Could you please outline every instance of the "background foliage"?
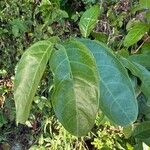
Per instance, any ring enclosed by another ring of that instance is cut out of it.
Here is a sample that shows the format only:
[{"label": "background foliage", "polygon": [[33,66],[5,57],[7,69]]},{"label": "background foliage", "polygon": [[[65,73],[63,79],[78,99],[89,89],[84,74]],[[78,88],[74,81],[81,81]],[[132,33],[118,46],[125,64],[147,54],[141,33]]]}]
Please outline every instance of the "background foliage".
[{"label": "background foliage", "polygon": [[[5,0],[0,2],[0,77],[0,148],[5,148],[36,149],[104,149],[143,149],[144,147],[148,149],[150,135],[149,132],[149,115],[150,111],[149,104],[150,95],[149,90],[150,75],[149,71],[150,67],[149,59],[150,41],[149,31],[150,25],[150,7],[149,0],[120,1],[116,0],[111,1],[83,0],[78,1],[76,0],[71,1],[67,0],[62,1],[56,0],[24,0],[20,1],[14,0]],[[52,85],[52,79],[46,76],[53,76],[47,67],[33,103],[33,107],[28,121],[25,126],[23,125],[16,126],[15,121],[15,110],[12,92],[13,92],[13,86],[15,67],[24,51],[33,43],[40,40],[48,39],[52,36],[57,36],[63,39],[70,37],[80,37],[81,35],[85,35],[92,39],[96,39],[107,44],[114,52],[118,54],[118,57],[123,56],[135,62],[131,64],[123,58],[122,61],[129,70],[129,73],[136,91],[139,107],[139,114],[135,125],[138,126],[131,136],[131,133],[134,127],[130,126],[125,128],[115,127],[101,112],[97,117],[94,128],[92,130],[88,135],[82,138],[77,138],[69,134],[61,125],[57,120],[54,114],[51,103],[47,100],[49,88],[48,87]],[[87,28],[88,34],[83,32],[81,27],[82,19],[87,14],[82,15],[86,10],[90,11],[90,9],[93,4],[99,4],[100,12],[96,12],[98,15],[93,23]]]}]

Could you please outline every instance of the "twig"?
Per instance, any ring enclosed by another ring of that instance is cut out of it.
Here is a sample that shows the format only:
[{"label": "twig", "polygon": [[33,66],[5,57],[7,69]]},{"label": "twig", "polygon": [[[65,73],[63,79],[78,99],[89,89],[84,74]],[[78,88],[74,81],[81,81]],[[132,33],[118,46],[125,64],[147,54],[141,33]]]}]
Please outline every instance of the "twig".
[{"label": "twig", "polygon": [[150,36],[148,36],[138,48],[134,51],[133,50],[133,54],[137,53],[144,44],[146,41],[150,39]]}]

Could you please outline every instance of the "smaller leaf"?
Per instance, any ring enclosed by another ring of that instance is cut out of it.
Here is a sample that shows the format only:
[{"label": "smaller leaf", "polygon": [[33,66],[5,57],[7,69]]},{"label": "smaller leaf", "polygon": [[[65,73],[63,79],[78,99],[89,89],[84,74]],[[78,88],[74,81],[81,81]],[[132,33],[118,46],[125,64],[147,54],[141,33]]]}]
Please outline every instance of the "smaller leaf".
[{"label": "smaller leaf", "polygon": [[130,19],[126,26],[126,30],[128,31],[134,26],[136,26],[134,25],[140,22],[140,20],[138,20],[132,19],[131,21]]},{"label": "smaller leaf", "polygon": [[143,115],[142,116],[144,115],[146,120],[147,119],[149,118],[150,110],[150,106],[147,105],[147,100],[143,93],[142,93],[138,95],[140,96],[137,97],[137,99],[139,107],[139,115]]},{"label": "smaller leaf", "polygon": [[144,23],[138,22],[140,23],[136,23],[129,31],[124,40],[124,46],[128,47],[134,44],[140,40],[141,40],[141,39],[144,35],[147,31],[148,32],[150,27],[148,27],[150,26]]},{"label": "smaller leaf", "polygon": [[143,142],[150,147],[150,138],[146,138],[148,139],[142,139]]},{"label": "smaller leaf", "polygon": [[100,10],[99,11],[99,6],[97,5],[94,6],[84,12],[80,20],[79,25],[80,30],[83,37],[87,37],[89,36],[91,32],[94,28],[97,22],[97,20]]},{"label": "smaller leaf", "polygon": [[148,54],[139,54],[131,55],[129,58],[129,60],[133,61],[147,68],[148,70],[150,67],[150,53]]},{"label": "smaller leaf", "polygon": [[140,3],[140,7],[144,9],[150,9],[150,0],[140,0],[139,3]]},{"label": "smaller leaf", "polygon": [[105,34],[101,32],[92,32],[91,34],[94,39],[95,37],[95,40],[97,40],[101,42],[107,43],[108,35]]},{"label": "smaller leaf", "polygon": [[146,139],[150,137],[150,121],[145,121],[147,122],[143,122],[136,127],[133,133],[133,135],[135,138],[142,139]]},{"label": "smaller leaf", "polygon": [[147,13],[146,11],[145,17],[148,23],[150,23],[150,11],[148,11]]},{"label": "smaller leaf", "polygon": [[128,138],[132,135],[133,129],[133,125],[129,125],[123,128],[123,132],[126,138]]},{"label": "smaller leaf", "polygon": [[133,75],[137,76],[142,82],[141,85],[141,89],[144,94],[147,98],[148,100],[148,104],[150,104],[150,89],[149,91],[150,87],[150,73],[146,68],[139,64],[129,60],[122,57],[121,60],[123,65],[131,71]]},{"label": "smaller leaf", "polygon": [[54,6],[59,8],[60,6],[61,0],[52,0],[50,1]]},{"label": "smaller leaf", "polygon": [[142,54],[146,54],[150,53],[150,43],[146,43],[142,46],[141,51]]},{"label": "smaller leaf", "polygon": [[124,49],[122,49],[118,51],[117,50],[117,54],[126,58],[129,57],[129,51],[128,50],[123,48]]},{"label": "smaller leaf", "polygon": [[25,22],[19,19],[14,19],[14,20],[10,22],[10,23],[12,27],[12,32],[15,37],[17,37],[21,34],[25,32],[27,30],[27,26],[26,26]]}]

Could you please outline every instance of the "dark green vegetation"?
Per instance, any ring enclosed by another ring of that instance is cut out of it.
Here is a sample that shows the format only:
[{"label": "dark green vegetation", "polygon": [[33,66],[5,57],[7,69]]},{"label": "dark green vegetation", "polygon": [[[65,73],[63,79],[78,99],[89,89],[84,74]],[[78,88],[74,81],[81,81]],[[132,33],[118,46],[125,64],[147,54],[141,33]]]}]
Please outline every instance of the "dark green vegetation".
[{"label": "dark green vegetation", "polygon": [[126,0],[120,1],[90,1],[82,0],[78,1],[47,0],[37,1],[31,0],[19,2],[15,0],[10,1],[5,0],[0,2],[0,55],[1,53],[0,65],[0,149],[32,149],[50,149],[54,150],[61,149],[127,149],[131,150],[136,149],[148,149],[150,145],[150,73],[150,0],[130,1]]}]

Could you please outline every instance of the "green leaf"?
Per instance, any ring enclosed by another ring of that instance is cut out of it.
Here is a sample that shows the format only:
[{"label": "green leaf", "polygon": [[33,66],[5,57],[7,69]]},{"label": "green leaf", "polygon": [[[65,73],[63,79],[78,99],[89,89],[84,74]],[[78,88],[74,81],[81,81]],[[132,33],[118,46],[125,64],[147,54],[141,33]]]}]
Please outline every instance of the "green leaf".
[{"label": "green leaf", "polygon": [[94,39],[99,41],[102,42],[107,43],[108,37],[109,36],[101,32],[92,32],[91,34]]},{"label": "green leaf", "polygon": [[140,3],[140,7],[144,9],[150,9],[150,0],[140,0],[139,3]]},{"label": "green leaf", "polygon": [[119,125],[125,126],[132,123],[136,120],[138,112],[138,108],[136,99],[135,98],[135,94],[133,89],[132,84],[129,78],[126,70],[124,67],[111,51],[108,47],[101,43],[97,41],[93,41],[84,39],[80,40],[90,49],[94,56],[96,60],[97,65],[100,77],[100,90],[101,88],[100,95],[100,102],[99,104],[100,108],[107,117],[115,123]]},{"label": "green leaf", "polygon": [[142,81],[141,85],[141,89],[144,94],[147,98],[148,100],[149,105],[150,103],[150,89],[149,91],[150,87],[150,73],[146,68],[139,64],[132,61],[130,61],[122,57],[121,60],[124,66],[130,70],[132,74],[136,76]]},{"label": "green leaf", "polygon": [[131,55],[128,59],[141,65],[148,69],[150,69],[150,53],[148,54],[137,54]]},{"label": "green leaf", "polygon": [[144,23],[138,22],[140,23],[136,23],[129,31],[124,40],[124,46],[128,47],[134,44],[140,40],[141,40],[141,39],[144,35],[147,31],[148,32],[150,27],[148,27],[150,26]]},{"label": "green leaf", "polygon": [[131,137],[133,130],[133,125],[129,125],[123,128],[123,131],[125,138],[129,139],[127,138]]},{"label": "green leaf", "polygon": [[146,116],[144,118],[145,120],[149,118],[150,110],[150,106],[147,105],[147,100],[144,94],[142,93],[141,92],[137,98],[139,107],[139,115],[144,116]]},{"label": "green leaf", "polygon": [[62,1],[58,0],[52,0],[50,1],[54,6],[59,8],[60,6],[60,2]]},{"label": "green leaf", "polygon": [[117,50],[117,54],[126,58],[127,57],[129,57],[129,51],[128,50],[123,48],[124,49],[122,49],[118,51]]},{"label": "green leaf", "polygon": [[135,128],[135,129],[133,133],[133,135],[135,138],[144,139],[150,138],[150,121],[146,121],[141,123]]},{"label": "green leaf", "polygon": [[23,55],[17,67],[16,76],[15,74],[14,92],[14,96],[16,108],[16,117],[17,123],[25,123],[25,122],[28,118],[31,106],[33,100],[40,81],[44,72],[45,68],[51,54],[52,49],[52,45],[50,41],[40,41],[31,46]]},{"label": "green leaf", "polygon": [[52,71],[54,75],[54,91],[52,97],[52,101],[55,113],[59,120],[62,124],[68,131],[74,135],[78,136],[82,136],[87,134],[91,129],[93,127],[98,109],[99,90],[98,73],[96,68],[96,64],[94,58],[88,49],[82,44],[76,41],[72,40],[63,45],[57,45],[58,50],[54,52],[50,60],[50,64]]},{"label": "green leaf", "polygon": [[25,22],[19,19],[14,19],[14,20],[10,22],[10,23],[12,27],[12,32],[15,37],[19,37],[18,36],[26,31],[27,31],[27,27]]},{"label": "green leaf", "polygon": [[150,25],[150,11],[147,11],[145,15],[145,18],[148,24],[149,23]]},{"label": "green leaf", "polygon": [[85,4],[94,3],[96,3],[96,0],[82,0]]},{"label": "green leaf", "polygon": [[140,23],[140,20],[139,20],[131,19],[133,20],[129,20],[126,26],[126,30],[128,31],[134,26],[139,23]]},{"label": "green leaf", "polygon": [[96,5],[94,6],[93,6],[84,12],[80,20],[79,25],[80,30],[83,37],[88,37],[93,29],[94,29],[95,25],[96,25],[99,14],[99,7],[100,6]]},{"label": "green leaf", "polygon": [[144,54],[150,54],[150,43],[146,43],[142,46],[141,51],[141,53]]},{"label": "green leaf", "polygon": [[146,145],[144,141],[143,143],[140,139],[138,142],[137,140],[137,144],[134,146],[134,150],[149,150],[149,148],[147,144]]},{"label": "green leaf", "polygon": [[[150,147],[150,138],[146,138],[148,139],[142,139],[143,142]],[[148,148],[148,150],[149,150],[149,149]]]}]

